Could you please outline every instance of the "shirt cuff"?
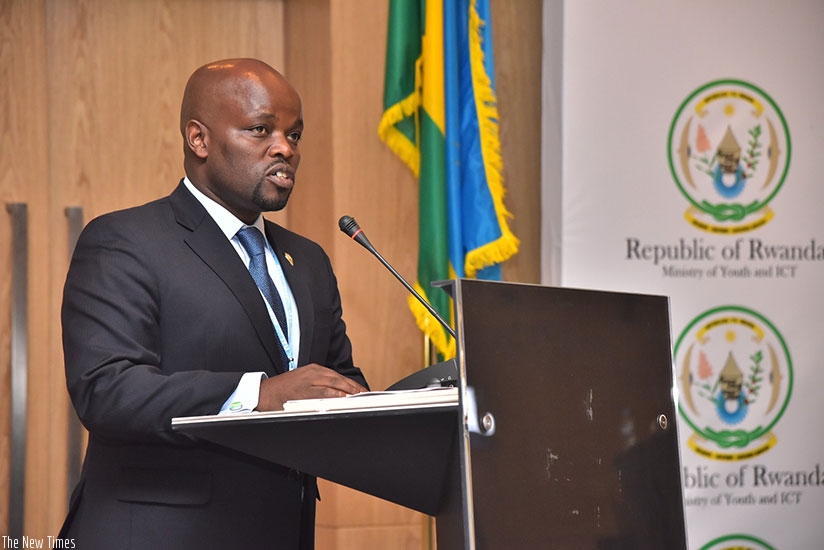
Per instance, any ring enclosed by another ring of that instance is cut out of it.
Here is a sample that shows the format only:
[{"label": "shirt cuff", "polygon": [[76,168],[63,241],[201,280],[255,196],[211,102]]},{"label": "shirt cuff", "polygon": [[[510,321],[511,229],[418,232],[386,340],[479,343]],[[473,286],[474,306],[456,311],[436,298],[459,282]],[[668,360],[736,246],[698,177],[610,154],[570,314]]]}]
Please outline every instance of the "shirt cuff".
[{"label": "shirt cuff", "polygon": [[266,374],[262,372],[251,372],[243,374],[235,390],[223,404],[218,414],[228,414],[247,413],[253,411],[257,406],[259,398],[260,386],[263,379],[266,378]]}]

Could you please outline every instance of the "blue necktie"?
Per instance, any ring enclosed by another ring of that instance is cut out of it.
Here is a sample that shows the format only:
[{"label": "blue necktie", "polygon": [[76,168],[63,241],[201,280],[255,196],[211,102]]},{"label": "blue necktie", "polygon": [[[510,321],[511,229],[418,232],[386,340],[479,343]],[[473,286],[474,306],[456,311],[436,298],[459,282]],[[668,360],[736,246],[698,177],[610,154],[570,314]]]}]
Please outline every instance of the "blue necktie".
[{"label": "blue necktie", "polygon": [[265,246],[264,237],[260,231],[253,227],[244,227],[236,234],[239,241],[250,257],[249,271],[257,285],[273,311],[282,329],[284,337],[288,339],[288,327],[282,301],[267,269],[264,250]]}]

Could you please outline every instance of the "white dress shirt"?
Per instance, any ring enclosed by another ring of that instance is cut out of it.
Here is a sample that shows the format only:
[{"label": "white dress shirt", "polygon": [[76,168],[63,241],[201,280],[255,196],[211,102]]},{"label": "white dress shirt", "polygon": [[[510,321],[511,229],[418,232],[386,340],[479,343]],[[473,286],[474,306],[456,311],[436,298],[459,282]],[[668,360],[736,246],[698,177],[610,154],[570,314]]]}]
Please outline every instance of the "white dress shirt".
[{"label": "white dress shirt", "polygon": [[[267,239],[265,239],[266,244],[265,253],[268,271],[282,301],[287,320],[288,342],[284,348],[289,350],[290,361],[289,370],[295,369],[299,351],[300,331],[297,306],[290,288],[286,280],[280,263]],[[188,178],[184,178],[184,185],[204,207],[233,246],[248,269],[250,258],[236,236],[237,232],[246,225],[225,208],[197,189]],[[220,414],[231,413],[250,412],[257,407],[261,382],[267,375],[263,372],[245,372],[234,392],[226,400],[220,410]],[[272,309],[264,298],[276,336],[283,337],[276,332],[277,321]],[[265,237],[264,221],[261,214],[253,224]]]}]

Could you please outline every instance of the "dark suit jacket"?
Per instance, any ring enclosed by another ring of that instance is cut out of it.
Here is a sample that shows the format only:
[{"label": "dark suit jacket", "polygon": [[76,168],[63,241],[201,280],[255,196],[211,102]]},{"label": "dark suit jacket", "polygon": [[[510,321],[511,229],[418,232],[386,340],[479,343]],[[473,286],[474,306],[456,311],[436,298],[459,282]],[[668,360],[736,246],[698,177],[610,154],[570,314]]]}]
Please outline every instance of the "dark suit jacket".
[{"label": "dark suit jacket", "polygon": [[[76,411],[91,435],[80,482],[73,495],[62,536],[74,539],[81,549],[307,548],[313,545],[315,480],[285,468],[200,442],[171,430],[172,417],[215,414],[234,389],[244,371],[264,371],[271,377],[283,371],[270,318],[256,285],[235,250],[205,209],[181,183],[170,196],[137,208],[107,214],[90,222],[79,238],[66,281],[62,315],[67,384]],[[298,307],[301,339],[298,365],[318,362],[366,385],[359,369],[353,366],[350,343],[345,330],[337,284],[328,257],[318,245],[267,220],[266,234],[281,262]],[[295,264],[283,260],[287,252]]]}]

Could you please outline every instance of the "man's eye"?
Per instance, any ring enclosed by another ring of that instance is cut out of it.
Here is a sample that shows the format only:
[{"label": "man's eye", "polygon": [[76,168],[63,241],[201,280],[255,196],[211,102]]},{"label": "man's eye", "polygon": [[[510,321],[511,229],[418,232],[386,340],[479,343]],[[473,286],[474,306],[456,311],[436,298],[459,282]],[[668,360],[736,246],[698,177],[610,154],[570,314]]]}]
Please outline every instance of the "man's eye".
[{"label": "man's eye", "polygon": [[288,138],[292,141],[296,143],[300,141],[302,136],[301,132],[293,132],[288,135]]},{"label": "man's eye", "polygon": [[268,133],[268,129],[264,126],[256,126],[252,128],[251,129],[252,132],[258,134],[266,134]]}]

